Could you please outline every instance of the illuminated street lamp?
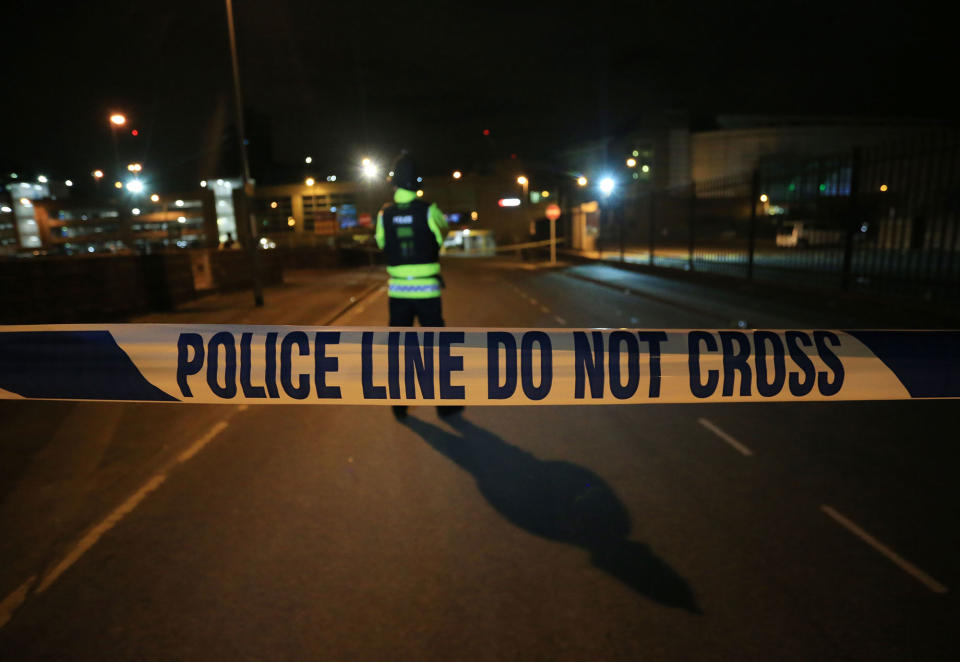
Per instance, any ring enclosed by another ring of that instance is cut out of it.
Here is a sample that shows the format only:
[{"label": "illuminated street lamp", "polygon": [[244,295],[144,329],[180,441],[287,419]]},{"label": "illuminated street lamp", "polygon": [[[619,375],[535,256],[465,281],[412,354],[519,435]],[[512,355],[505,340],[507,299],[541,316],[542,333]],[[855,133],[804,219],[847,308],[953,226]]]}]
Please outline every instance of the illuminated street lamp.
[{"label": "illuminated street lamp", "polygon": [[311,164],[313,160],[311,156],[306,156],[305,159],[305,163],[307,164]]},{"label": "illuminated street lamp", "polygon": [[92,172],[92,176],[96,179],[99,180],[103,178],[104,174],[102,170],[97,169]]},{"label": "illuminated street lamp", "polygon": [[768,196],[765,194],[761,194],[760,199],[760,200],[762,203],[766,203],[768,200]]},{"label": "illuminated street lamp", "polygon": [[527,177],[523,175],[517,176],[517,183],[522,186],[525,200],[527,196],[529,181]]},{"label": "illuminated street lamp", "polygon": [[308,177],[305,181],[305,185],[309,187],[315,186],[314,185],[316,180],[312,177]]},{"label": "illuminated street lamp", "polygon": [[139,163],[132,163],[127,165],[127,171],[134,173],[138,173],[142,171],[142,165]]},{"label": "illuminated street lamp", "polygon": [[111,125],[119,127],[125,125],[127,121],[125,115],[119,113],[115,113],[110,115],[109,120]]},{"label": "illuminated street lamp", "polygon": [[151,201],[155,203],[160,201],[158,200],[160,199],[158,194],[155,193],[150,196]]},{"label": "illuminated street lamp", "polygon": [[636,167],[637,163],[636,159],[631,157],[626,160],[626,164],[629,168],[633,168]]},{"label": "illuminated street lamp", "polygon": [[137,194],[142,193],[144,189],[144,186],[142,181],[138,179],[127,180],[126,188],[130,193]]},{"label": "illuminated street lamp", "polygon": [[577,180],[577,184],[582,187],[587,186],[588,182],[588,179],[584,176],[579,176]]},{"label": "illuminated street lamp", "polygon": [[452,174],[453,179],[458,180],[462,177],[462,172],[458,170],[455,170]]},{"label": "illuminated street lamp", "polygon": [[114,186],[115,188],[119,190],[123,188],[123,183],[119,181],[115,181]]},{"label": "illuminated street lamp", "polygon": [[612,193],[615,188],[615,182],[611,177],[606,177],[601,179],[599,183],[599,187],[601,191],[605,196],[609,197]]},{"label": "illuminated street lamp", "polygon": [[364,158],[361,163],[361,171],[363,176],[368,179],[372,179],[377,176],[378,168],[372,160],[368,158]]},{"label": "illuminated street lamp", "polygon": [[49,182],[47,177],[43,175],[39,175],[36,180],[40,183],[45,183]]}]

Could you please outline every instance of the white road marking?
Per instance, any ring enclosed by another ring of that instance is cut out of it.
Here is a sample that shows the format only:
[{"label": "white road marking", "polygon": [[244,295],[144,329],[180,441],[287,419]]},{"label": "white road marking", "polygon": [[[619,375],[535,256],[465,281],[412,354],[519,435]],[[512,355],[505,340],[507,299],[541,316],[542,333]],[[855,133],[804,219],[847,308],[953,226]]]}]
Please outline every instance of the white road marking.
[{"label": "white road marking", "polygon": [[228,426],[227,421],[220,421],[213,426],[209,431],[195,442],[178,456],[178,462],[183,463],[190,459],[206,445],[212,441],[216,436]]},{"label": "white road marking", "polygon": [[821,510],[835,521],[872,547],[877,551],[923,584],[932,591],[939,594],[945,594],[950,590],[914,565],[904,559],[886,545],[879,541],[860,527],[828,505],[821,505]]},{"label": "white road marking", "polygon": [[36,575],[31,577],[0,602],[0,628],[2,628],[10,619],[15,611],[22,605],[26,598],[30,588],[36,580]]},{"label": "white road marking", "polygon": [[80,558],[108,531],[112,528],[126,515],[133,511],[140,502],[166,480],[166,474],[158,474],[152,478],[103,520],[90,530],[76,545],[42,580],[36,589],[36,593],[42,593],[54,583],[58,577]]},{"label": "white road marking", "polygon": [[751,450],[708,420],[704,418],[699,418],[698,422],[728,444],[745,456],[750,456],[753,454]]},{"label": "white road marking", "polygon": [[556,322],[562,325],[566,325],[567,321],[563,318],[555,315],[554,318]]}]

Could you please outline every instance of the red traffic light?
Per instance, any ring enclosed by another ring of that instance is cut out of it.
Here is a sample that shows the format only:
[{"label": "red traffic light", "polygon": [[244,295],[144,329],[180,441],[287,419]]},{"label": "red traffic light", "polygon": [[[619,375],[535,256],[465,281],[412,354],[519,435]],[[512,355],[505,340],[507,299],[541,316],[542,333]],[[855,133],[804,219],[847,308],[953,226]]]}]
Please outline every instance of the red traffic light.
[{"label": "red traffic light", "polygon": [[131,131],[131,135],[134,136],[138,136],[139,134],[138,130],[134,129]]},{"label": "red traffic light", "polygon": [[489,136],[491,135],[491,131],[488,129],[484,129],[482,133],[483,133],[484,136]]}]

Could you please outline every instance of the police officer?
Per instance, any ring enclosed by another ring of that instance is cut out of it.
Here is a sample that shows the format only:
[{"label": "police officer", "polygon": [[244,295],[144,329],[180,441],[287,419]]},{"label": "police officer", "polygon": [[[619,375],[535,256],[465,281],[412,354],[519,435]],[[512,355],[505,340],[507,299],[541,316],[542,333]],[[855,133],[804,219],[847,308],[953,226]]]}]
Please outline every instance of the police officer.
[{"label": "police officer", "polygon": [[[449,230],[448,224],[437,205],[417,197],[418,181],[416,166],[410,155],[404,152],[396,160],[389,180],[394,188],[394,202],[383,206],[378,215],[375,237],[378,246],[386,255],[388,264],[389,326],[413,326],[415,318],[424,327],[444,327],[441,302],[442,278],[440,274],[439,250]],[[463,410],[461,406],[438,406],[438,413],[443,417]],[[403,419],[407,412],[407,406],[393,406],[393,413],[398,420]]]}]

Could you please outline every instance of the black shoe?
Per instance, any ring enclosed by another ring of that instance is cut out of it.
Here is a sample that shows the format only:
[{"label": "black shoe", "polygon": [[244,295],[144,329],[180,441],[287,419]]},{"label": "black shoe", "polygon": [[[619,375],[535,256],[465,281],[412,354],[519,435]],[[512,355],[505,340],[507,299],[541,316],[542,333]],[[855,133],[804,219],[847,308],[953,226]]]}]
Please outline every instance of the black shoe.
[{"label": "black shoe", "polygon": [[407,416],[408,406],[392,406],[392,411],[395,419],[399,421],[405,419]]},{"label": "black shoe", "polygon": [[464,406],[437,406],[437,412],[440,417],[444,418],[461,413],[464,409]]}]

